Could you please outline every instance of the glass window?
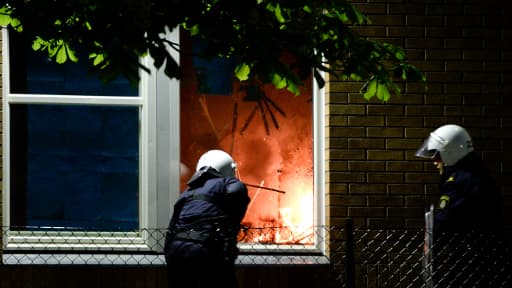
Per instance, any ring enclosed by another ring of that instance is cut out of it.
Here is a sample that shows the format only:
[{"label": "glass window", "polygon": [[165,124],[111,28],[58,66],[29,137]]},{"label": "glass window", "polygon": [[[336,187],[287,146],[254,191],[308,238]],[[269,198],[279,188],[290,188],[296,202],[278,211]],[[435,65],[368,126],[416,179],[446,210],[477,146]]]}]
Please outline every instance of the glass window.
[{"label": "glass window", "polygon": [[10,187],[13,192],[11,196],[11,226],[23,229],[27,227],[59,227],[72,230],[81,229],[119,230],[123,231],[139,229],[138,208],[139,172],[139,112],[137,107],[60,105],[23,105],[17,104],[10,107],[11,122],[11,175]]},{"label": "glass window", "polygon": [[[181,189],[186,189],[185,182],[194,173],[195,164],[202,153],[210,149],[222,149],[231,154],[237,162],[241,180],[247,184],[251,201],[242,225],[250,228],[240,235],[239,240],[254,248],[254,243],[275,244],[297,244],[315,247],[314,227],[319,224],[317,215],[322,196],[321,179],[314,177],[322,174],[314,160],[320,161],[318,151],[322,149],[322,140],[314,141],[316,109],[321,106],[322,100],[311,78],[306,81],[299,96],[295,96],[284,89],[280,90],[269,84],[239,82],[232,77],[233,62],[220,59],[199,60],[190,55],[183,53],[180,60],[184,70],[181,85],[180,111],[181,123],[181,160],[188,173],[183,173]],[[196,51],[204,44],[193,39],[181,38],[182,51]]]},{"label": "glass window", "polygon": [[[41,55],[39,60],[22,56],[32,51],[14,48],[20,39],[9,37],[4,29],[3,54],[3,89],[4,223],[10,230],[3,239],[5,251],[20,249],[62,249],[60,242],[72,249],[98,249],[96,235],[80,234],[75,231],[110,231],[100,239],[108,249],[127,251],[162,251],[163,235],[144,232],[165,231],[175,200],[193,171],[199,156],[207,150],[220,148],[232,154],[238,163],[242,181],[248,184],[251,201],[243,224],[250,228],[240,238],[243,250],[250,251],[260,243],[265,250],[275,244],[296,244],[315,249],[324,243],[316,239],[321,233],[312,231],[323,223],[323,95],[312,79],[306,82],[301,95],[296,97],[284,90],[278,90],[270,85],[239,83],[226,72],[232,69],[234,63],[219,60],[199,61],[186,52],[180,55],[170,50],[185,70],[180,82],[168,79],[162,71],[153,70],[150,74],[142,73],[140,85],[135,88],[122,78],[106,85],[84,74],[84,66],[56,66]],[[179,39],[177,29],[167,35],[170,41],[181,43],[181,51],[194,51],[192,39]],[[63,232],[58,241],[32,232],[53,227]],[[152,67],[147,59],[142,59],[147,67]]]},{"label": "glass window", "polygon": [[9,47],[10,59],[10,84],[12,93],[33,94],[77,95],[116,96],[139,96],[138,88],[128,82],[126,78],[120,77],[106,84],[95,76],[89,73],[88,61],[83,61],[89,57],[86,52],[82,50],[78,51],[77,57],[82,60],[77,63],[67,62],[63,64],[58,64],[48,57],[45,52],[36,52],[31,49],[31,45],[24,35],[19,33],[11,32],[9,35],[10,43]]},{"label": "glass window", "polygon": [[[161,251],[163,246],[163,227],[167,226],[172,205],[179,194],[179,160],[177,130],[179,119],[178,85],[176,81],[170,81],[162,71],[153,70],[149,73],[142,73],[139,85],[134,87],[122,77],[106,84],[88,73],[85,65],[70,63],[62,65],[53,63],[42,53],[36,53],[22,43],[21,35],[2,29],[3,88],[3,197],[4,255],[21,250],[54,250]],[[178,42],[178,34],[176,30],[167,35],[170,41]],[[142,64],[150,67],[149,60],[144,57]]]}]

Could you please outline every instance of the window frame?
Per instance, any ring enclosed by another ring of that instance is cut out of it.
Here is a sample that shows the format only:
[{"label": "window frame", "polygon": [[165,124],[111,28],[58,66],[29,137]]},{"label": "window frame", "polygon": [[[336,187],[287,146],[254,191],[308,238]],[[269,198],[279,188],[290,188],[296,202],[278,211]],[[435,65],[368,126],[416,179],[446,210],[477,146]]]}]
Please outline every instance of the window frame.
[{"label": "window frame", "polygon": [[[318,84],[313,78],[312,83],[312,102],[313,116],[312,122],[313,134],[313,191],[314,195],[313,216],[313,230],[314,236],[313,245],[297,244],[271,244],[249,243],[239,243],[242,254],[239,260],[242,263],[250,263],[257,264],[250,261],[250,254],[255,253],[259,255],[263,252],[267,252],[268,257],[262,257],[264,263],[283,263],[283,260],[271,253],[289,253],[298,259],[291,260],[292,263],[328,263],[327,254],[327,242],[328,240],[326,228],[326,203],[325,199],[326,195],[325,184],[325,154],[325,97],[327,92],[325,86],[320,88]],[[307,257],[303,258],[303,254],[314,253],[322,256],[313,256],[314,261]],[[320,74],[325,80],[327,76],[325,72],[321,71]]]},{"label": "window frame", "polygon": [[[2,210],[3,218],[3,252],[44,250],[125,251],[162,252],[163,237],[155,237],[154,231],[160,231],[167,225],[172,205],[179,195],[179,187],[174,183],[179,183],[179,136],[179,98],[179,86],[177,80],[169,80],[162,71],[154,69],[149,57],[141,59],[142,64],[150,68],[150,73],[141,72],[141,80],[138,88],[139,96],[94,96],[39,94],[28,94],[12,93],[10,87],[9,33],[7,28],[2,28],[2,50],[3,85],[2,89],[3,119],[3,168]],[[134,232],[66,231],[10,231],[10,139],[10,106],[14,104],[37,104],[130,106],[139,108],[139,230]],[[171,41],[178,41],[178,33],[176,29],[166,35]],[[169,50],[178,62],[179,57],[176,51]]]},{"label": "window frame", "polygon": [[[156,70],[148,57],[141,59],[143,65],[150,69],[150,73],[142,72],[138,97],[101,96],[41,95],[18,94],[10,92],[8,34],[6,28],[2,28],[2,51],[3,85],[2,89],[3,121],[3,187],[2,191],[3,235],[3,250],[5,254],[36,255],[36,251],[82,251],[82,253],[103,253],[128,252],[133,254],[162,252],[164,235],[174,204],[179,195],[180,172],[180,95],[179,80],[169,79],[162,70]],[[105,232],[91,231],[77,232],[55,231],[9,231],[10,219],[9,206],[10,202],[9,177],[10,156],[9,151],[9,132],[10,120],[9,105],[14,104],[49,104],[118,105],[137,106],[141,108],[140,129],[140,169],[139,230],[134,232]],[[240,243],[241,254],[238,262],[245,264],[252,263],[250,259],[252,252],[259,255],[263,252],[271,253],[276,252],[293,253],[298,256],[313,252],[326,256],[327,244],[325,192],[325,101],[326,89],[319,87],[313,79],[313,154],[314,172],[313,176],[314,206],[313,218],[314,228],[314,245],[296,245],[245,243]],[[179,29],[174,29],[166,34],[168,40],[179,44]],[[168,48],[175,60],[179,63],[179,52]],[[155,237],[155,231],[160,235]]]}]

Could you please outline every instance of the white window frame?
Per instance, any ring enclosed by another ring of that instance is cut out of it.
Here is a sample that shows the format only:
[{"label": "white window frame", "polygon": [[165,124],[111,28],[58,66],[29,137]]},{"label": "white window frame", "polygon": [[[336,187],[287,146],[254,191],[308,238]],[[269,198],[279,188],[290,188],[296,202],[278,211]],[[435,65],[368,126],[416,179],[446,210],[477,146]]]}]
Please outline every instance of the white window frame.
[{"label": "white window frame", "polygon": [[[142,59],[144,65],[150,69],[151,73],[142,73],[138,97],[128,97],[52,95],[31,95],[10,93],[8,30],[3,28],[2,55],[3,65],[3,137],[3,224],[4,229],[3,242],[4,254],[27,251],[18,258],[26,259],[27,263],[17,262],[19,259],[4,261],[21,264],[48,263],[48,260],[35,252],[47,250],[82,251],[86,253],[126,251],[141,252],[163,252],[163,235],[155,237],[154,232],[163,233],[167,227],[173,205],[179,196],[180,136],[180,96],[179,81],[174,79],[170,80],[161,70],[156,70],[148,58]],[[10,157],[9,148],[10,104],[49,104],[118,105],[137,106],[142,108],[141,116],[140,151],[140,170],[139,231],[126,233],[120,232],[86,232],[82,233],[58,231],[47,232],[31,231],[9,231],[10,223],[9,205],[10,201],[9,173]],[[264,263],[302,262],[299,258],[304,257],[303,263],[328,263],[326,241],[327,237],[325,212],[325,88],[319,87],[313,79],[313,93],[314,181],[314,245],[296,245],[240,243],[242,253],[236,262],[240,264],[258,264],[250,254],[256,252]],[[282,259],[277,255],[262,255],[261,252],[292,252],[297,258],[290,258],[289,254]],[[179,29],[175,29],[167,34],[168,40],[179,44]],[[311,256],[299,256],[303,253],[317,253],[322,260],[311,261]],[[69,264],[89,264],[80,260],[80,257],[74,257]],[[179,55],[177,51],[169,49],[175,60],[179,62]],[[164,263],[161,257],[156,261],[150,263]],[[53,259],[61,265],[67,262]],[[135,260],[139,265],[142,260]]]},{"label": "white window frame", "polygon": [[[312,80],[313,117],[312,121],[313,133],[313,184],[314,202],[313,221],[314,245],[298,244],[273,244],[245,243],[239,244],[241,251],[247,253],[256,253],[259,255],[263,252],[268,252],[269,255],[257,257],[263,262],[255,262],[250,255],[243,255],[239,256],[239,262],[243,264],[252,264],[273,263],[286,264],[287,262],[278,256],[270,255],[272,252],[277,253],[292,253],[291,264],[304,264],[311,263],[324,264],[330,262],[327,258],[327,232],[325,226],[326,221],[325,190],[325,101],[326,90],[325,87],[319,87],[316,81]],[[314,253],[322,256],[305,257],[301,256],[302,253]],[[325,72],[320,72],[324,80],[326,76]]]},{"label": "white window frame", "polygon": [[[3,238],[3,248],[4,252],[24,250],[70,250],[93,251],[152,251],[161,252],[163,245],[163,237],[155,237],[155,231],[161,231],[167,226],[172,206],[179,194],[179,115],[179,83],[175,80],[169,80],[162,71],[155,70],[148,56],[142,60],[144,65],[152,70],[150,74],[142,72],[139,87],[139,95],[135,97],[113,96],[38,95],[11,93],[10,88],[9,46],[8,29],[2,28],[3,89],[3,198],[2,208],[4,233]],[[139,230],[134,232],[105,232],[89,231],[80,232],[58,231],[9,231],[10,220],[10,104],[44,104],[103,105],[131,106],[140,108],[139,159]],[[176,28],[166,36],[172,41],[179,41],[178,33]],[[175,59],[179,62],[179,56],[176,51],[169,49]]]}]

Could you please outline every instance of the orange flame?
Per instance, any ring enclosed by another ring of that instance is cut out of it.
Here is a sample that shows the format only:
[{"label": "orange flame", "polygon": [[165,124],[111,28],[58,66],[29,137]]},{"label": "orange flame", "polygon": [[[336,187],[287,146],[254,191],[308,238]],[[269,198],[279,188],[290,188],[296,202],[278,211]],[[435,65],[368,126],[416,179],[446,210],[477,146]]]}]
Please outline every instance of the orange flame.
[{"label": "orange flame", "polygon": [[[286,195],[272,195],[274,199],[279,200],[276,206],[267,202],[261,205],[259,196],[264,193],[262,189],[258,189],[253,193],[252,201],[248,207],[247,213],[243,223],[250,227],[250,232],[241,237],[243,242],[271,243],[280,244],[314,244],[313,217],[313,191],[303,183],[302,179],[295,179],[295,183],[288,183],[289,191],[293,191],[294,196],[290,197],[286,197]],[[264,210],[262,211],[253,211],[253,208],[259,206]],[[272,215],[268,217],[257,217],[260,216]],[[274,211],[264,211],[273,209],[277,209]],[[263,185],[264,181],[260,183]]]}]

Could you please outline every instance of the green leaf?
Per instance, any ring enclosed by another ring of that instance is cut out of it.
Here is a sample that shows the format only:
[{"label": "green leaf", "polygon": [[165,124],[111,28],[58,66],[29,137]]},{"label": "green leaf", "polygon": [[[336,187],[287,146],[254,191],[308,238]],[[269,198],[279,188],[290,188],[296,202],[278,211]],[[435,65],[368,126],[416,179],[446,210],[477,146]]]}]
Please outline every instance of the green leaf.
[{"label": "green leaf", "polygon": [[382,83],[378,83],[377,86],[377,90],[376,95],[377,93],[377,98],[385,102],[389,101],[390,97],[390,93],[388,87]]},{"label": "green leaf", "polygon": [[296,96],[300,95],[300,90],[298,86],[296,84],[292,83],[288,83],[288,85],[287,90],[292,93]]},{"label": "green leaf", "polygon": [[246,63],[241,63],[236,66],[234,71],[237,78],[241,81],[247,80],[249,77],[250,72],[250,68],[248,64]]},{"label": "green leaf", "polygon": [[368,24],[372,24],[370,19],[366,17],[354,6],[352,6],[354,12],[357,18],[357,23],[362,24],[366,23]]},{"label": "green leaf", "polygon": [[11,24],[12,20],[11,14],[12,10],[9,9],[5,6],[1,7],[0,8],[0,26],[6,26]]},{"label": "green leaf", "polygon": [[23,31],[23,27],[21,24],[20,20],[15,18],[12,18],[11,14],[13,10],[6,6],[2,6],[1,8],[0,6],[0,27],[5,27],[10,25],[15,31],[19,32]]},{"label": "green leaf", "polygon": [[73,62],[78,62],[78,57],[76,55],[75,51],[67,44],[65,44],[66,52],[68,58]]},{"label": "green leaf", "polygon": [[1,12],[0,13],[0,26],[6,26],[10,24],[11,22],[11,17],[8,15],[6,15]]},{"label": "green leaf", "polygon": [[397,49],[397,51],[395,51],[395,58],[400,61],[403,61],[405,58],[405,52],[400,49]]},{"label": "green leaf", "polygon": [[192,26],[190,29],[190,34],[193,36],[197,35],[198,33],[199,35],[200,30],[199,25],[195,24],[197,25]]},{"label": "green leaf", "polygon": [[366,86],[366,90],[363,94],[363,96],[366,100],[370,100],[377,92],[377,79],[374,78],[369,80],[368,81],[365,86]]},{"label": "green leaf", "polygon": [[23,30],[23,25],[21,25],[21,21],[17,19],[12,19],[11,23],[11,27],[13,27],[13,29],[17,32],[22,32]]},{"label": "green leaf", "polygon": [[35,51],[44,50],[46,45],[47,45],[46,41],[45,41],[39,37],[36,37],[32,43],[32,49]]},{"label": "green leaf", "polygon": [[84,24],[87,30],[90,31],[92,30],[92,26],[91,26],[90,22],[86,21]]},{"label": "green leaf", "polygon": [[56,54],[56,62],[60,64],[62,64],[66,62],[67,61],[67,57],[66,48],[64,44],[62,44],[58,46]]},{"label": "green leaf", "polygon": [[362,79],[363,78],[359,75],[355,73],[351,73],[350,75],[350,79],[351,79],[355,81],[361,81]]},{"label": "green leaf", "polygon": [[287,82],[286,78],[285,78],[280,75],[276,73],[273,73],[272,76],[272,82],[274,86],[278,89],[281,89],[287,86]]},{"label": "green leaf", "polygon": [[283,17],[281,9],[279,4],[277,4],[274,11],[275,16],[279,23],[283,23],[285,22],[285,18]]},{"label": "green leaf", "polygon": [[342,13],[336,12],[337,16],[338,14],[338,19],[339,19],[344,23],[348,23],[349,21],[349,19],[346,13]]},{"label": "green leaf", "polygon": [[399,86],[392,82],[390,82],[389,81],[388,86],[390,86],[392,91],[393,91],[394,94],[399,95],[401,94],[401,90]]},{"label": "green leaf", "polygon": [[104,62],[104,55],[102,54],[93,53],[89,54],[89,56],[90,59],[94,58],[93,63],[94,66],[97,66],[103,62]]}]

